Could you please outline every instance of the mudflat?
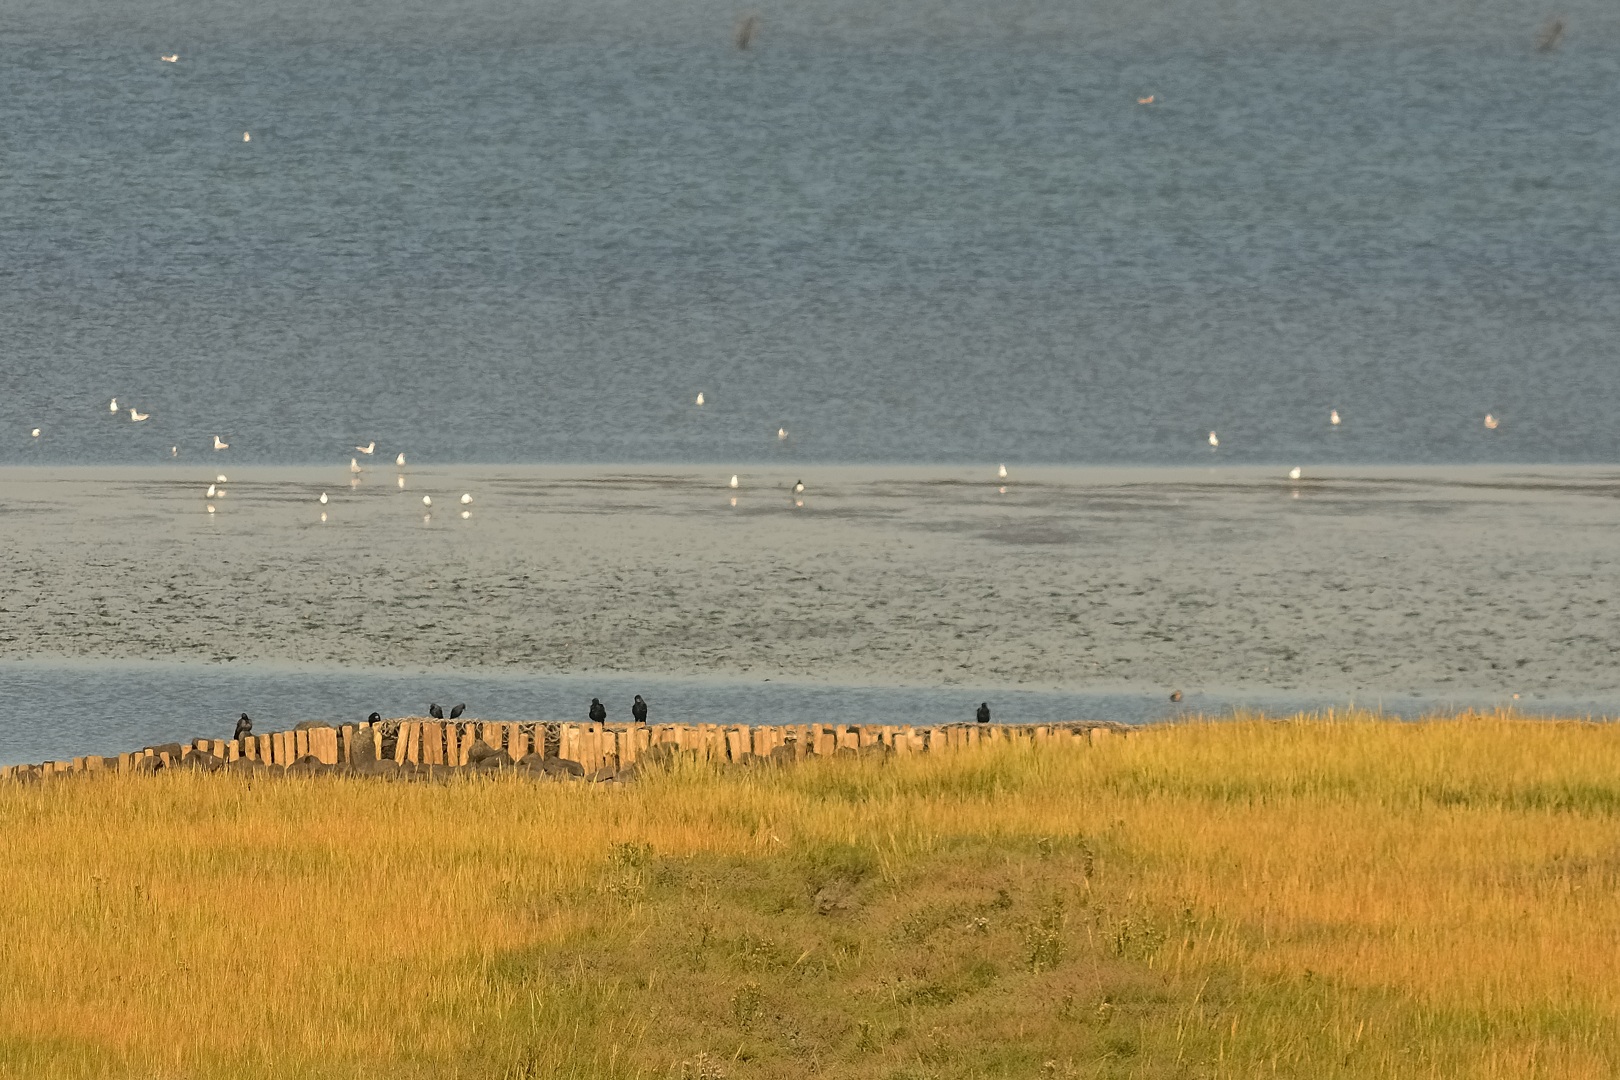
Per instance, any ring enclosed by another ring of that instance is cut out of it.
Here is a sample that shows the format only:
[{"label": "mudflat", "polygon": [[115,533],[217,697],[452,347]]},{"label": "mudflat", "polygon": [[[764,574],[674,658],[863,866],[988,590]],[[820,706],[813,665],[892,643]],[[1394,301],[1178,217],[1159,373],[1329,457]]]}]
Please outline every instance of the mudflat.
[{"label": "mudflat", "polygon": [[[559,672],[774,675],[842,682],[1075,688],[1208,686],[1401,693],[1445,691],[1595,694],[1620,689],[1620,469],[1592,467],[1333,468],[1288,481],[1282,468],[1134,469],[1018,468],[1003,482],[992,468],[823,467],[739,473],[713,466],[367,468],[242,467],[216,463],[156,468],[16,468],[0,471],[1,656],[252,660]],[[225,495],[204,496],[222,470]]]}]

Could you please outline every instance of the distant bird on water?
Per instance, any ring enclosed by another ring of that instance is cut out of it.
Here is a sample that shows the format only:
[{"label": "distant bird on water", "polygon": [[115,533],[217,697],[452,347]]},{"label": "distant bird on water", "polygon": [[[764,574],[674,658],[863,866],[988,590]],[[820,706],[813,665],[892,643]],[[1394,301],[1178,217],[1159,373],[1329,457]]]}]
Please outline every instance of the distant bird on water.
[{"label": "distant bird on water", "polygon": [[119,410],[119,408],[116,397],[111,399],[109,406],[109,412],[116,414]]},{"label": "distant bird on water", "polygon": [[41,429],[36,427],[32,429],[31,433],[31,437],[37,439],[39,438],[41,433]]},{"label": "distant bird on water", "polygon": [[245,143],[251,142],[251,136],[249,132],[244,132],[242,141]]},{"label": "distant bird on water", "polygon": [[596,723],[605,723],[607,719],[607,714],[604,706],[598,699],[593,697],[588,715],[591,722]]},{"label": "distant bird on water", "polygon": [[976,711],[976,722],[982,724],[986,724],[990,722],[991,716],[990,708],[986,702],[982,702]]},{"label": "distant bird on water", "polygon": [[1336,408],[1330,410],[1330,424],[1334,426],[1339,426],[1341,423],[1341,418]]},{"label": "distant bird on water", "polygon": [[213,498],[216,496],[217,488],[215,484],[211,484],[205,493],[207,498]]},{"label": "distant bird on water", "polygon": [[132,422],[141,422],[149,419],[150,413],[142,413],[132,406],[129,411]]},{"label": "distant bird on water", "polygon": [[1155,103],[1156,95],[1150,95],[1136,99],[1138,105],[1150,105]]},{"label": "distant bird on water", "polygon": [[699,392],[695,400],[695,404],[702,407],[705,403],[705,397],[703,393]]},{"label": "distant bird on water", "polygon": [[424,495],[422,499],[422,503],[424,507],[431,508],[432,504],[431,496]]},{"label": "distant bird on water", "polygon": [[787,433],[785,429],[780,427],[777,434],[779,441],[784,441],[787,437]]},{"label": "distant bird on water", "polygon": [[239,740],[252,733],[253,720],[244,712],[239,718],[236,724],[232,738],[235,740]]},{"label": "distant bird on water", "polygon": [[1496,430],[1499,424],[1499,420],[1489,413],[1484,417],[1484,426],[1490,430]]},{"label": "distant bird on water", "polygon": [[473,501],[472,496],[468,493],[464,493],[460,499],[461,505],[470,505]]},{"label": "distant bird on water", "polygon": [[396,466],[403,467],[406,463],[405,455],[402,451],[396,458]]},{"label": "distant bird on water", "polygon": [[1289,471],[1288,478],[1291,480],[1298,480],[1302,477],[1302,472],[1301,468],[1296,466]]},{"label": "distant bird on water", "polygon": [[214,437],[213,446],[214,450],[219,451],[225,450],[229,448],[230,444],[222,440],[220,436],[216,434]]},{"label": "distant bird on water", "polygon": [[1566,29],[1566,24],[1563,16],[1555,16],[1545,22],[1538,32],[1536,42],[1536,51],[1540,53],[1549,53],[1555,51],[1560,45]]},{"label": "distant bird on water", "polygon": [[998,477],[1004,479],[1009,475],[1005,464],[1001,464],[998,469]]},{"label": "distant bird on water", "polygon": [[793,494],[801,494],[805,491],[805,486],[801,480],[797,481],[793,489]]},{"label": "distant bird on water", "polygon": [[376,444],[374,439],[364,447],[358,446],[354,448],[360,453],[366,455],[370,455],[374,453]]},{"label": "distant bird on water", "polygon": [[461,703],[452,708],[449,714],[449,719],[457,719],[463,714],[466,707],[464,703]]},{"label": "distant bird on water", "polygon": [[437,703],[430,703],[429,710],[430,717],[441,720],[445,718],[442,708]]},{"label": "distant bird on water", "polygon": [[1169,700],[1174,703],[1179,703],[1183,698],[1182,691],[1178,690],[1173,691],[1170,695]]},{"label": "distant bird on water", "polygon": [[179,57],[177,53],[174,54],[160,55],[160,59],[162,62],[177,63]]},{"label": "distant bird on water", "polygon": [[634,722],[644,724],[647,722],[648,710],[648,706],[640,694],[635,695],[631,711]]},{"label": "distant bird on water", "polygon": [[1219,447],[1219,440],[1216,431],[1210,431],[1208,437],[1208,442],[1211,448],[1214,449]]},{"label": "distant bird on water", "polygon": [[729,487],[736,490],[739,486],[739,478],[737,474],[733,474],[730,479],[729,483]]}]

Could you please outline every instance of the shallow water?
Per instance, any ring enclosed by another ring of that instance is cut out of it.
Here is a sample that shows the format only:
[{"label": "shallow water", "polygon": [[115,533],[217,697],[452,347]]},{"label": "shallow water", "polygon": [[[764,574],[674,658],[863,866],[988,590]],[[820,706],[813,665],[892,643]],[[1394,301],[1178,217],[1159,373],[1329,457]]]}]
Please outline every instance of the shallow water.
[{"label": "shallow water", "polygon": [[518,675],[156,663],[64,664],[0,663],[6,707],[0,718],[0,764],[41,761],[94,753],[116,753],[147,745],[198,737],[229,738],[239,712],[252,714],[259,732],[285,729],[304,719],[357,722],[375,710],[387,715],[425,715],[428,703],[469,703],[467,718],[584,720],[591,697],[601,697],[613,722],[628,722],[631,697],[640,692],[650,703],[652,722],[933,724],[971,721],[979,701],[989,699],[997,723],[1035,723],[1085,718],[1140,723],[1186,715],[1227,713],[1242,708],[1278,714],[1359,704],[1400,716],[1417,716],[1454,706],[1518,706],[1566,715],[1620,715],[1620,698],[1603,701],[1508,700],[1506,696],[1362,698],[1261,692],[1193,692],[1174,705],[1163,696],[1124,690],[1066,693],[952,687],[948,690],[870,685],[835,685],[785,681]]},{"label": "shallow water", "polygon": [[[1223,462],[1612,462],[1620,437],[1608,414],[1620,388],[1611,348],[1620,324],[1620,78],[1595,11],[1552,57],[1529,49],[1533,29],[1498,11],[1336,14],[1329,5],[1230,5],[1196,46],[1174,42],[1163,4],[1132,16],[1158,37],[1126,48],[1126,21],[1035,4],[1015,18],[967,5],[866,16],[824,2],[805,13],[767,11],[760,47],[742,54],[727,45],[730,10],[684,4],[658,14],[457,4],[454,16],[383,4],[361,20],[285,3],[193,11],[186,5],[22,9],[0,36],[0,304],[7,312],[6,362],[0,370],[0,462],[148,462],[168,459],[339,464],[369,440],[422,461],[1204,462],[1214,428]],[[112,396],[152,414],[140,425],[107,411]],[[151,10],[133,38],[97,31]],[[1311,36],[1311,12],[1353,43]]]}]

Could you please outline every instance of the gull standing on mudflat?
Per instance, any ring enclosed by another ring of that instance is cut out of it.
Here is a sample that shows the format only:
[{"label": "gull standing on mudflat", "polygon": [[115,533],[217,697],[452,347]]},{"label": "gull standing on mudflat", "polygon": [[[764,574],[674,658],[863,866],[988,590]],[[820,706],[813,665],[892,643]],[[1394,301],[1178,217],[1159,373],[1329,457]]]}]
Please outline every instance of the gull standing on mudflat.
[{"label": "gull standing on mudflat", "polygon": [[214,450],[219,451],[225,450],[229,448],[230,444],[222,440],[220,436],[216,434],[214,437]]},{"label": "gull standing on mudflat", "polygon": [[1302,477],[1302,472],[1301,468],[1296,466],[1289,471],[1288,478],[1291,480],[1298,480]]},{"label": "gull standing on mudflat", "polygon": [[406,463],[405,453],[400,452],[396,459],[396,466],[403,467]]},{"label": "gull standing on mudflat", "polygon": [[322,492],[319,497],[318,501],[323,506],[328,504],[328,493]]},{"label": "gull standing on mudflat", "polygon": [[1208,443],[1212,449],[1219,447],[1219,440],[1216,431],[1210,431],[1208,437]]},{"label": "gull standing on mudflat", "polygon": [[373,454],[376,446],[375,440],[373,440],[364,447],[358,446],[354,447],[358,452],[365,455],[369,455]]},{"label": "gull standing on mudflat", "polygon": [[793,489],[794,494],[801,494],[805,491],[805,486],[801,480],[796,483]]},{"label": "gull standing on mudflat", "polygon": [[359,474],[362,470],[358,463],[357,459],[351,458],[350,470],[352,474]]},{"label": "gull standing on mudflat", "polygon": [[737,474],[733,474],[729,482],[729,487],[736,490],[739,486],[739,478]]},{"label": "gull standing on mudflat", "polygon": [[1003,479],[1007,478],[1008,474],[1007,468],[1004,464],[1000,464],[998,471],[998,477]]}]

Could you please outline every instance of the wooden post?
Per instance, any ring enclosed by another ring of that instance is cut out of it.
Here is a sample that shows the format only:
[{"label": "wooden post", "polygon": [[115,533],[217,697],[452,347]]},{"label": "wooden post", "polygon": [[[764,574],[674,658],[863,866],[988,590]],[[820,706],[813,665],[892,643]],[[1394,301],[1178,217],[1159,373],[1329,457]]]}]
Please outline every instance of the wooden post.
[{"label": "wooden post", "polygon": [[1108,742],[1111,738],[1113,733],[1110,729],[1098,727],[1089,728],[1087,733],[1088,739],[1091,745],[1097,745]]},{"label": "wooden post", "polygon": [[573,724],[561,724],[559,730],[559,757],[564,760],[579,761],[578,732],[577,726]]},{"label": "wooden post", "polygon": [[527,734],[519,723],[513,722],[505,725],[506,731],[506,749],[509,757],[514,762],[520,760],[527,752]]},{"label": "wooden post", "polygon": [[487,744],[496,749],[502,748],[501,725],[495,722],[484,722],[481,726],[480,736]]},{"label": "wooden post", "polygon": [[740,763],[745,753],[752,753],[751,747],[743,741],[750,736],[745,728],[732,728],[726,732],[727,750],[729,760],[734,763]]}]

